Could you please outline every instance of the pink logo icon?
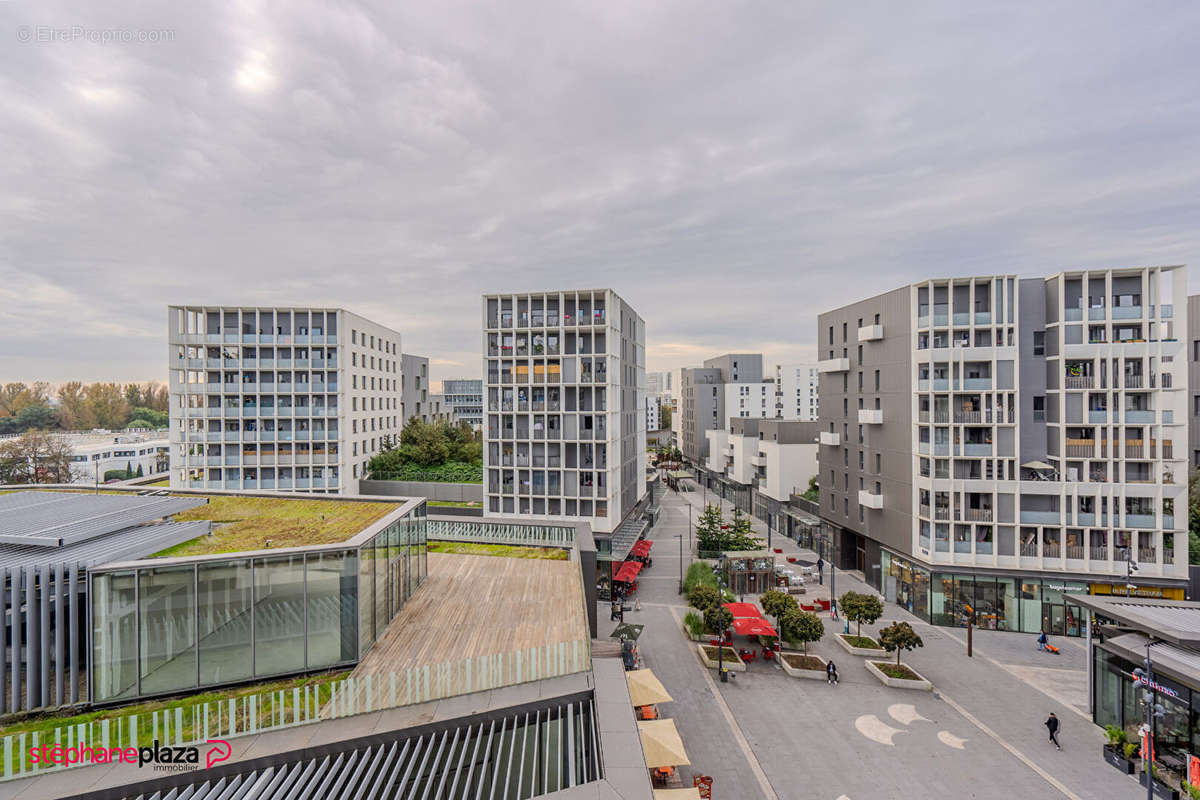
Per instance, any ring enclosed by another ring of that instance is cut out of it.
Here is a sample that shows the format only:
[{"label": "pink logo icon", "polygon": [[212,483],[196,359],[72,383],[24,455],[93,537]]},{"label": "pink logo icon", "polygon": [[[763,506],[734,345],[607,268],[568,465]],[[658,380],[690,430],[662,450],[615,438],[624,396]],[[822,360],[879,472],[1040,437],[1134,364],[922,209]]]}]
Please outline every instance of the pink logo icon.
[{"label": "pink logo icon", "polygon": [[231,757],[232,749],[230,744],[225,740],[207,740],[206,743],[214,745],[207,751],[206,758],[206,768],[210,768],[214,765],[226,761]]}]

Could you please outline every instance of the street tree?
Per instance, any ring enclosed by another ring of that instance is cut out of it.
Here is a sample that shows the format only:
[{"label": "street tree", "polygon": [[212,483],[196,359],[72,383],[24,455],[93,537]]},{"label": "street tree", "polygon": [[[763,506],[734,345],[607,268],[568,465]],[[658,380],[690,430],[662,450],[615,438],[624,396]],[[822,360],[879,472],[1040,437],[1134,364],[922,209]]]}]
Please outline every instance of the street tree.
[{"label": "street tree", "polygon": [[923,647],[923,642],[921,638],[913,629],[909,623],[898,621],[884,628],[879,633],[879,642],[887,652],[896,652],[896,665],[900,664],[900,650],[910,651],[918,647]]}]

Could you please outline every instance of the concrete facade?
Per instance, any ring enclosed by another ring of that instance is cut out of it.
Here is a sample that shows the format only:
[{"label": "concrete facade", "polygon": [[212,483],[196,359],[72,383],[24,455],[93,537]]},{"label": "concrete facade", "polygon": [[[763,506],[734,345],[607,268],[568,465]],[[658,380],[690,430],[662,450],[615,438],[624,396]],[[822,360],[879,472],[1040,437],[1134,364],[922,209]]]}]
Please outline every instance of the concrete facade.
[{"label": "concrete facade", "polygon": [[750,487],[776,501],[786,503],[792,494],[802,493],[807,486],[809,478],[818,473],[818,422],[810,422],[730,417],[728,429],[708,430],[709,454],[704,465],[708,471],[733,482],[743,489]]},{"label": "concrete facade", "polygon": [[839,546],[838,563],[878,582],[880,547],[921,566],[1092,579],[1101,584],[1124,579],[1126,553],[1139,564],[1139,578],[1173,586],[1186,580],[1186,457],[1181,448],[1188,414],[1186,352],[1179,339],[1190,323],[1185,303],[1186,275],[1182,266],[1064,272],[1041,280],[1002,275],[923,281],[819,316],[821,453],[820,514]]},{"label": "concrete facade", "polygon": [[455,423],[465,422],[477,431],[481,429],[483,421],[483,381],[475,379],[447,379],[442,381],[442,393],[445,405],[449,410]]},{"label": "concrete facade", "polygon": [[400,333],[344,310],[307,307],[169,306],[168,311],[168,353],[170,405],[171,488],[291,490],[353,494],[371,456],[381,450],[384,437],[398,435],[403,420],[399,409]]},{"label": "concrete facade", "polygon": [[614,530],[646,494],[645,324],[641,317],[611,289],[484,295],[483,338],[486,416],[484,430],[485,516],[518,516],[538,519],[587,521],[598,534]]},{"label": "concrete facade", "polygon": [[709,455],[706,431],[725,428],[727,416],[732,414],[726,410],[727,396],[724,384],[749,383],[763,383],[762,354],[734,354],[730,353],[705,360],[702,368],[685,368],[681,371],[680,386],[679,445],[685,460],[698,465]]},{"label": "concrete facade", "polygon": [[406,353],[402,353],[400,361],[401,369],[401,385],[400,406],[401,428],[411,418],[415,417],[424,422],[432,421],[429,399],[429,358]]},{"label": "concrete facade", "polygon": [[1192,295],[1187,300],[1188,316],[1187,323],[1188,327],[1187,340],[1188,351],[1189,399],[1189,424],[1188,428],[1189,444],[1188,458],[1192,469],[1200,468],[1200,295]]},{"label": "concrete facade", "polygon": [[816,421],[819,417],[819,374],[816,363],[777,365],[775,379],[777,394],[776,416],[783,419],[791,419],[805,421]]}]

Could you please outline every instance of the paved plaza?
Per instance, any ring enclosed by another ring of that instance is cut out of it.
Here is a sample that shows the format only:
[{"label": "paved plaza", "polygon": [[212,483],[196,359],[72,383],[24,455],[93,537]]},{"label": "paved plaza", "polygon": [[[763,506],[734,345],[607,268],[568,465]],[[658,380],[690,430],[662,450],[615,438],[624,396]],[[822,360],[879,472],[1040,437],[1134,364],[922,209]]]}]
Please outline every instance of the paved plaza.
[{"label": "paved plaza", "polygon": [[[1056,656],[1038,652],[1031,634],[975,631],[972,658],[966,656],[966,630],[931,626],[892,604],[886,605],[884,617],[870,632],[896,619],[911,622],[926,645],[902,658],[935,684],[934,693],[883,687],[862,665],[866,659],[846,653],[831,638],[843,625],[824,614],[827,637],[809,650],[838,663],[841,686],[788,677],[772,663],[755,662],[728,684],[717,683],[715,671],[705,669],[680,628],[687,601],[677,594],[680,570],[678,536],[688,534],[688,502],[694,503],[693,518],[698,518],[702,494],[668,492],[662,503],[662,517],[652,534],[654,565],[639,577],[641,612],[626,613],[626,621],[646,624],[640,643],[645,665],[655,671],[675,700],[660,709],[676,721],[693,764],[680,770],[688,786],[694,773],[712,775],[716,798],[809,798],[857,800],[864,798],[1132,798],[1141,787],[1101,761],[1102,732],[1087,716],[1086,650],[1082,641],[1054,637],[1063,654]],[[1061,719],[1061,753],[1048,743],[1043,722],[1051,711]],[[816,556],[777,534],[771,544],[812,561]],[[839,571],[836,591],[869,590],[860,580]],[[602,603],[602,634],[612,627]]]}]

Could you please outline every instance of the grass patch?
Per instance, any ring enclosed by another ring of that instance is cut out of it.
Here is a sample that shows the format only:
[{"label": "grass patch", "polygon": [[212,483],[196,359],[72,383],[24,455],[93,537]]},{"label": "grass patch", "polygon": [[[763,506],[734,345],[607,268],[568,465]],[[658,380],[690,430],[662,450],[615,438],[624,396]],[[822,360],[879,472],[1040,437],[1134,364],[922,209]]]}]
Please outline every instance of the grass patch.
[{"label": "grass patch", "polygon": [[[348,675],[348,669],[334,672],[292,678],[225,690],[214,690],[179,698],[144,702],[73,715],[49,715],[30,718],[0,728],[0,736],[26,732],[37,732],[52,736],[55,729],[72,725],[124,717],[133,714],[138,714],[138,741],[148,743],[152,740],[152,712],[177,708],[187,708],[195,704],[209,703],[247,695],[313,685],[317,685],[322,704],[329,699],[330,685]],[[189,713],[185,711],[185,739],[191,733]],[[291,697],[289,690],[285,695],[285,702],[290,709]],[[264,716],[262,723],[270,724]]]},{"label": "grass patch", "polygon": [[784,653],[779,655],[791,668],[819,671],[825,671],[826,667],[818,657],[799,654]]},{"label": "grass patch", "polygon": [[568,560],[568,554],[566,550],[559,548],[503,545],[463,542],[441,541],[428,541],[428,551],[433,552],[508,557],[513,558],[556,560]]},{"label": "grass patch", "polygon": [[873,639],[869,637],[844,634],[839,634],[847,643],[853,647],[869,649],[882,649],[878,643]]},{"label": "grass patch", "polygon": [[452,507],[475,508],[481,507],[482,503],[475,501],[464,502],[460,501],[439,501],[427,500],[427,506],[435,506]]},{"label": "grass patch", "polygon": [[273,548],[336,543],[344,541],[399,507],[398,503],[349,502],[252,497],[210,497],[208,504],[176,514],[177,521],[209,520],[214,523],[212,535],[199,537],[156,553],[155,557],[173,557],[234,552],[263,549],[269,539]]},{"label": "grass patch", "polygon": [[169,487],[170,484],[169,479],[164,479],[156,481],[144,485],[151,487]]},{"label": "grass patch", "polygon": [[870,662],[889,678],[907,680],[922,680],[921,677],[908,667],[902,664],[897,664],[889,662]]}]

